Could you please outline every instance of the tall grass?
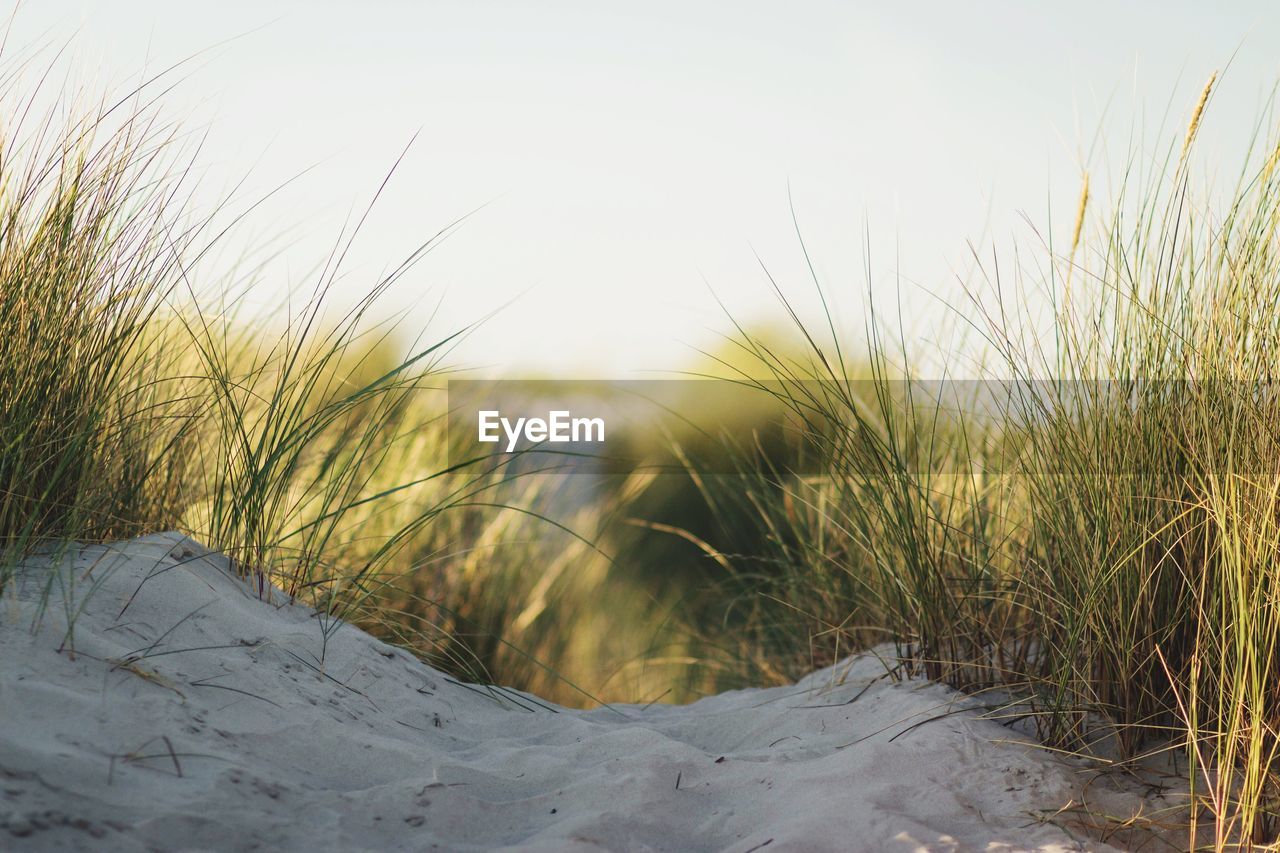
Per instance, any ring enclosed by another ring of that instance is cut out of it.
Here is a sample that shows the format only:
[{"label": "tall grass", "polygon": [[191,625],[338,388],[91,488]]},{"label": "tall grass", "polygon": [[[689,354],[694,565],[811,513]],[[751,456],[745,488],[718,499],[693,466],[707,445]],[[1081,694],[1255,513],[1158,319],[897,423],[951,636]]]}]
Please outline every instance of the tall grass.
[{"label": "tall grass", "polygon": [[0,389],[0,541],[10,545],[66,535],[121,536],[166,520],[181,454],[167,452],[183,435],[183,425],[167,419],[172,412],[154,404],[169,358],[149,338],[159,308],[181,273],[165,216],[177,182],[164,175],[164,152],[172,130],[137,115],[116,130],[103,132],[98,116],[56,128],[49,122],[15,140],[11,123],[0,141]]},{"label": "tall grass", "polygon": [[[646,486],[640,477],[584,497],[578,480],[451,453],[445,419],[449,353],[468,329],[405,345],[402,325],[384,320],[380,304],[450,230],[430,237],[344,311],[336,307],[335,291],[363,219],[345,233],[312,278],[292,284],[280,311],[252,313],[243,298],[268,282],[211,265],[236,211],[194,212],[193,164],[178,126],[164,122],[146,87],[111,105],[83,110],[62,98],[34,124],[36,94],[25,98],[15,75],[0,98],[0,300],[0,591],[30,552],[76,541],[103,541],[177,528],[228,555],[244,577],[262,589],[269,583],[320,610],[324,639],[342,619],[351,620],[468,681],[515,685],[570,704],[662,694],[662,669],[617,673],[645,653],[647,619],[659,607],[614,572],[614,561],[596,541],[621,524],[622,507]],[[65,608],[71,644],[76,616],[91,590],[59,589],[66,577],[50,572],[43,602]],[[623,615],[604,615],[595,603],[615,593],[633,602]]]},{"label": "tall grass", "polygon": [[[1086,177],[1069,246],[1044,245],[1036,264],[1020,251],[1016,267],[982,264],[969,289],[975,311],[965,314],[994,354],[971,384],[922,382],[873,309],[865,353],[850,359],[832,325],[806,324],[786,305],[808,357],[789,359],[741,328],[738,343],[760,369],[786,391],[770,391],[804,423],[807,438],[822,451],[822,473],[804,477],[745,456],[736,488],[711,497],[748,505],[769,544],[762,572],[735,567],[735,588],[752,609],[753,654],[791,673],[851,649],[891,639],[904,667],[973,691],[997,687],[1027,702],[1040,733],[1053,746],[1128,761],[1176,747],[1187,754],[1193,798],[1184,816],[1193,843],[1247,847],[1277,843],[1280,826],[1280,675],[1275,654],[1280,635],[1280,452],[1274,376],[1280,357],[1280,190],[1275,137],[1252,150],[1236,186],[1222,198],[1196,182],[1191,164],[1214,83],[1211,79],[1190,113],[1189,126],[1160,157],[1126,163],[1106,212]],[[1046,293],[1052,312],[1041,326],[1027,305]],[[994,407],[963,402],[965,388]]]}]

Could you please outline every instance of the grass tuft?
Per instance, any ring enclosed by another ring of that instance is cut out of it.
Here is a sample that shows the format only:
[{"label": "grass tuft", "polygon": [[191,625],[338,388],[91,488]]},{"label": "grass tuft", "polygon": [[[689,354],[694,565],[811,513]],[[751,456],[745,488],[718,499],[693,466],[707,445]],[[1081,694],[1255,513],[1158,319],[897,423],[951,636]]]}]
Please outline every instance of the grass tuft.
[{"label": "grass tuft", "polygon": [[[1191,800],[1183,818],[1192,845],[1251,848],[1280,843],[1280,496],[1280,400],[1273,390],[1280,357],[1280,186],[1270,139],[1224,199],[1194,185],[1189,160],[1217,79],[1214,75],[1195,103],[1182,145],[1148,167],[1135,160],[1123,175],[1110,212],[1098,212],[1086,172],[1067,254],[1043,245],[1039,263],[1020,251],[1014,268],[980,264],[968,288],[975,312],[963,315],[994,353],[972,382],[923,380],[871,304],[865,355],[855,365],[840,357],[831,316],[806,324],[783,296],[805,358],[780,358],[766,341],[740,330],[740,346],[756,362],[739,377],[764,374],[776,382],[759,386],[793,414],[806,445],[819,451],[820,472],[809,476],[744,452],[734,488],[707,491],[717,505],[735,501],[767,548],[751,560],[736,555],[727,594],[750,642],[744,666],[789,677],[854,650],[891,639],[905,668],[971,691],[999,690],[1026,704],[1039,734],[1050,746],[1132,767],[1174,748],[1187,758]],[[1039,294],[1048,294],[1053,313],[1040,326],[1029,309]]]}]

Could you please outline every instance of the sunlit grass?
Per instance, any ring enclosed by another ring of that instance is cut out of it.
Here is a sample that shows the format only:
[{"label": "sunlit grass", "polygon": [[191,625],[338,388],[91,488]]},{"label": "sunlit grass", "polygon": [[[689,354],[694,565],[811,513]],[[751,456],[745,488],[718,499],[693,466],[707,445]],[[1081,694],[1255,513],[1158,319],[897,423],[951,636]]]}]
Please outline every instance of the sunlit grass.
[{"label": "sunlit grass", "polygon": [[[261,590],[269,583],[318,610],[325,640],[342,619],[354,622],[464,680],[515,686],[567,704],[666,697],[695,653],[662,622],[666,603],[617,570],[612,551],[628,527],[626,506],[649,487],[649,477],[622,475],[606,484],[491,458],[468,458],[451,450],[445,415],[451,352],[470,329],[418,330],[385,319],[384,300],[454,226],[430,236],[348,306],[334,297],[364,216],[337,238],[332,253],[268,312],[246,297],[283,289],[253,265],[217,267],[220,241],[255,209],[193,212],[195,162],[178,127],[162,121],[148,85],[99,109],[82,94],[57,100],[40,121],[16,74],[4,94],[5,135],[0,136],[0,568],[1,590],[26,554],[76,541],[104,541],[177,528],[230,557],[238,573]],[[61,588],[65,575],[49,573],[44,606],[65,608],[72,646],[76,613],[88,592]],[[600,602],[628,601],[621,613],[608,613]]]},{"label": "sunlit grass", "polygon": [[[890,638],[908,668],[968,690],[1001,688],[1030,703],[1038,733],[1052,746],[1127,762],[1173,745],[1190,760],[1194,805],[1182,817],[1192,839],[1222,847],[1273,844],[1280,826],[1280,671],[1276,667],[1280,550],[1278,407],[1272,384],[1280,355],[1280,183],[1273,167],[1275,139],[1258,148],[1224,202],[1196,185],[1190,165],[1215,82],[1210,80],[1192,111],[1188,127],[1160,158],[1132,160],[1112,191],[1114,208],[1099,211],[1097,180],[1081,191],[1071,245],[1062,253],[1045,244],[1036,263],[1022,250],[1013,265],[983,262],[969,287],[975,311],[967,317],[996,355],[972,386],[1003,404],[983,417],[909,390],[922,384],[873,307],[866,351],[842,350],[833,325],[805,323],[786,305],[808,357],[784,359],[762,339],[742,332],[739,346],[789,390],[773,395],[805,422],[807,437],[822,450],[823,471],[802,477],[743,454],[742,479],[711,499],[743,502],[770,547],[753,568],[739,560],[736,602],[754,642],[745,661],[765,660],[792,676],[822,660]],[[1043,327],[1026,308],[1041,292],[1049,296],[1054,312]]]}]

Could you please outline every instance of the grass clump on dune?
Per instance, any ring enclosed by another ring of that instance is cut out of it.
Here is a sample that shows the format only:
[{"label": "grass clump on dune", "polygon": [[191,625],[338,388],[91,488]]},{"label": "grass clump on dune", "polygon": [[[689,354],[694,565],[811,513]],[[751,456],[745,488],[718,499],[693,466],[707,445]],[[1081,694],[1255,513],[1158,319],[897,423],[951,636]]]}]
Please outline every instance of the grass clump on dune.
[{"label": "grass clump on dune", "polygon": [[[182,455],[173,451],[184,436],[180,400],[167,407],[158,399],[173,358],[154,342],[162,303],[182,279],[177,252],[184,236],[169,230],[169,204],[180,206],[181,175],[169,171],[166,153],[174,131],[140,114],[108,130],[111,112],[59,126],[52,117],[25,133],[21,122],[8,123],[0,140],[0,393],[0,541],[11,546],[71,535],[98,537],[126,536],[170,522]],[[26,115],[24,105],[10,105],[9,115]]]},{"label": "grass clump on dune", "polygon": [[[1191,804],[1178,814],[1156,817],[1189,825],[1192,844],[1245,847],[1274,844],[1280,837],[1280,669],[1275,658],[1280,637],[1280,450],[1274,377],[1280,351],[1280,188],[1275,139],[1251,156],[1233,191],[1220,203],[1191,177],[1195,142],[1213,80],[1193,110],[1190,126],[1153,165],[1125,164],[1111,212],[1098,212],[1096,190],[1083,190],[1070,246],[1045,246],[1043,264],[985,265],[970,286],[976,327],[994,354],[975,383],[920,381],[873,318],[862,378],[854,379],[839,345],[796,321],[810,357],[783,359],[765,342],[743,334],[740,346],[789,390],[777,396],[803,420],[824,461],[820,474],[804,477],[744,460],[742,496],[770,543],[759,571],[739,563],[736,589],[752,592],[754,654],[791,674],[810,666],[817,647],[827,658],[889,638],[897,643],[901,665],[965,689],[1013,691],[1050,745],[1129,761],[1173,749],[1190,763]],[[1053,313],[1041,324],[1023,297],[1047,293]],[[968,388],[988,405],[952,404]]]},{"label": "grass clump on dune", "polygon": [[[192,214],[191,162],[177,126],[161,121],[144,88],[113,106],[80,113],[61,99],[34,125],[35,100],[6,99],[0,149],[0,546],[0,590],[26,554],[75,541],[108,541],[177,527],[230,556],[243,575],[261,585],[270,582],[333,617],[350,618],[468,680],[503,682],[586,700],[540,660],[557,655],[565,646],[564,614],[607,577],[608,558],[564,524],[544,524],[555,481],[522,477],[500,462],[449,457],[443,363],[459,333],[410,348],[397,344],[400,328],[379,319],[378,303],[434,246],[440,234],[425,242],[346,311],[335,311],[331,296],[358,227],[345,234],[313,280],[291,289],[306,295],[275,314],[250,316],[242,300],[259,282],[208,268],[229,211]],[[51,572],[44,604],[65,607],[69,627],[84,597]],[[585,508],[567,522],[588,532],[600,524],[595,509]],[[597,569],[576,575],[564,567],[589,563]],[[549,567],[545,577],[524,570],[529,564]]]}]

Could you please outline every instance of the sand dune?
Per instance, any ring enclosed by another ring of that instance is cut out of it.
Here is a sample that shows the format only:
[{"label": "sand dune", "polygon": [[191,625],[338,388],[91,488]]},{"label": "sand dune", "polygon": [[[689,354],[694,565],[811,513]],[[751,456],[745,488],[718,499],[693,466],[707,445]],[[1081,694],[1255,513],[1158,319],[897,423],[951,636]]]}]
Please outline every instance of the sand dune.
[{"label": "sand dune", "polygon": [[[904,850],[1109,849],[1045,817],[1077,797],[1083,774],[1044,751],[1009,742],[1018,735],[976,714],[958,694],[936,684],[891,682],[874,656],[862,656],[789,687],[731,692],[684,706],[620,706],[583,711],[556,708],[524,694],[461,684],[351,626],[323,620],[305,607],[265,601],[228,572],[226,559],[175,533],[113,545],[86,547],[68,556],[59,571],[71,594],[55,589],[39,631],[30,628],[47,572],[28,571],[6,592],[0,625],[0,849],[566,850]],[[74,653],[59,648],[75,608]]]}]

